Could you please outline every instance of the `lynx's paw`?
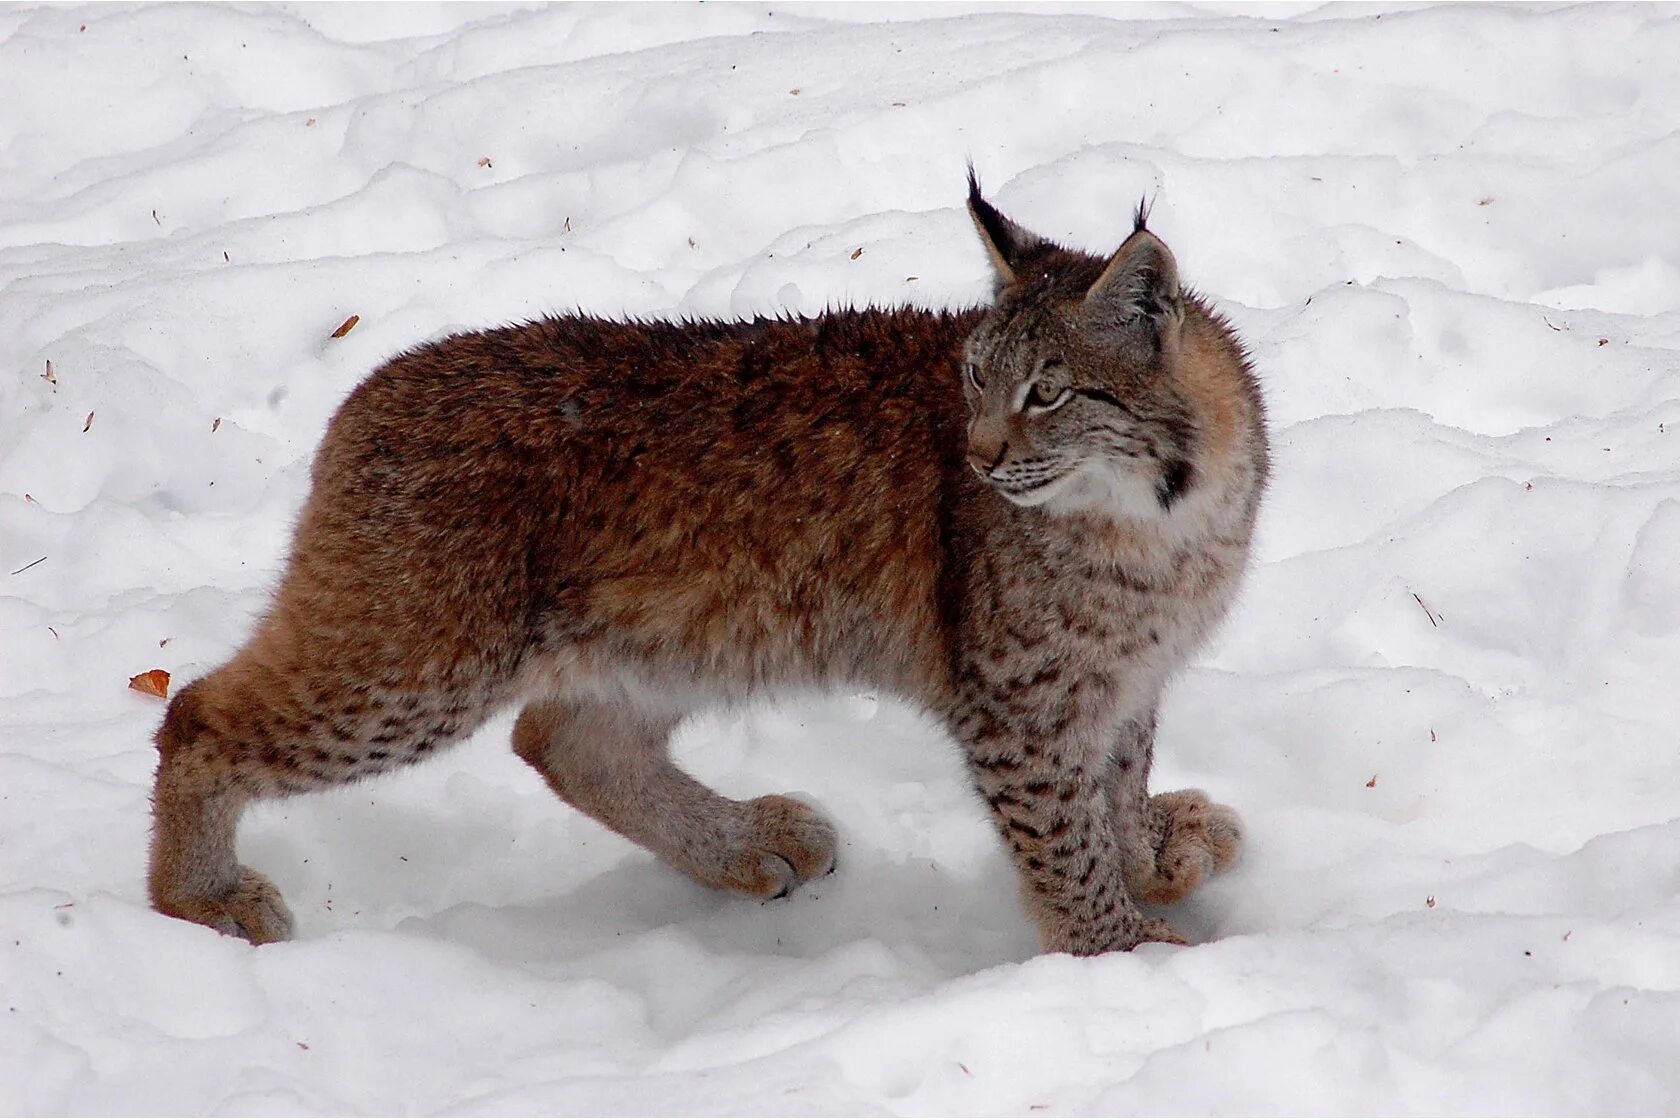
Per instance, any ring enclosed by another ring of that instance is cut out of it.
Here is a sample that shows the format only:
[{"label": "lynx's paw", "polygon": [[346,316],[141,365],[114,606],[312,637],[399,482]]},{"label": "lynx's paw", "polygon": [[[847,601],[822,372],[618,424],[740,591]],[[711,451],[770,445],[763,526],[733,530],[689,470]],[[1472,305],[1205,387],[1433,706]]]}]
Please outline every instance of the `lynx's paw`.
[{"label": "lynx's paw", "polygon": [[1146,869],[1138,882],[1127,884],[1134,898],[1152,904],[1170,904],[1183,898],[1213,872],[1230,867],[1237,855],[1241,838],[1241,822],[1234,809],[1212,802],[1202,790],[1183,790],[1156,795],[1150,799],[1149,810],[1160,836],[1153,869]]},{"label": "lynx's paw", "polygon": [[290,939],[294,921],[279,891],[266,877],[255,871],[240,867],[238,884],[223,897],[212,899],[192,899],[176,901],[157,901],[154,906],[162,913],[210,927],[225,935],[240,937],[255,946]]},{"label": "lynx's paw", "polygon": [[1162,943],[1180,946],[1186,946],[1190,943],[1175,931],[1163,920],[1145,916],[1138,944],[1149,943]]},{"label": "lynx's paw", "polygon": [[1163,920],[1143,914],[1128,905],[1122,912],[1097,921],[1070,920],[1066,914],[1053,910],[1039,913],[1041,943],[1045,953],[1065,952],[1077,957],[1129,951],[1144,943],[1161,943],[1182,946],[1190,944]]},{"label": "lynx's paw", "polygon": [[749,832],[744,846],[729,855],[727,866],[716,885],[753,898],[768,899],[784,897],[800,884],[829,874],[834,868],[838,837],[832,825],[814,809],[788,797],[773,795],[755,799],[744,804]]}]

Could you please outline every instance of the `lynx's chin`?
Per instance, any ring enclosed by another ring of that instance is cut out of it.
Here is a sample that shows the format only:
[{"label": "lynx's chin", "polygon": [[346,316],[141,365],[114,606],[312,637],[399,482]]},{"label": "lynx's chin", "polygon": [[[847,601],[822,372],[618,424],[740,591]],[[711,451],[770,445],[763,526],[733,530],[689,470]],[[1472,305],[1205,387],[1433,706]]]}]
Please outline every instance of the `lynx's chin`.
[{"label": "lynx's chin", "polygon": [[1088,462],[1028,496],[1028,500],[1007,494],[1017,505],[1044,505],[1052,514],[1093,513],[1144,520],[1168,517],[1183,492],[1183,471],[1172,472],[1173,483],[1169,489],[1160,478],[1150,478],[1142,471],[1129,469],[1112,461],[1100,460]]},{"label": "lynx's chin", "polygon": [[1026,508],[1042,506],[1062,496],[1079,481],[1081,470],[1076,468],[1035,487],[1022,490],[1012,491],[997,486],[1000,495],[1013,504]]}]

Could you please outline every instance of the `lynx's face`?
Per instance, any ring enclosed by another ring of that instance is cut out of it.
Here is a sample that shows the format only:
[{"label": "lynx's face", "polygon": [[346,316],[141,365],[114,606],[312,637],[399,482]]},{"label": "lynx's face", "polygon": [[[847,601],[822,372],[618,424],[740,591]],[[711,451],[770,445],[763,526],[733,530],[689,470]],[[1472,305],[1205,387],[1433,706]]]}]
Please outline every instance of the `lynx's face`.
[{"label": "lynx's face", "polygon": [[1191,483],[1195,430],[1186,403],[1174,392],[1172,375],[1160,356],[1113,344],[1080,305],[1032,308],[1032,300],[1006,298],[970,339],[965,351],[964,390],[970,409],[968,460],[972,468],[1007,499],[1019,505],[1117,506],[1120,512],[1151,517],[1169,510]]},{"label": "lynx's face", "polygon": [[1177,385],[1178,337],[1182,316],[1176,266],[1166,246],[1144,228],[1141,211],[1135,232],[1109,260],[1062,249],[1008,221],[971,188],[970,207],[1000,275],[997,302],[967,342],[963,374],[970,413],[968,460],[971,467],[1012,503],[1052,509],[1095,508],[1132,516],[1157,517],[1167,514],[1195,483],[1197,431],[1192,408]]}]

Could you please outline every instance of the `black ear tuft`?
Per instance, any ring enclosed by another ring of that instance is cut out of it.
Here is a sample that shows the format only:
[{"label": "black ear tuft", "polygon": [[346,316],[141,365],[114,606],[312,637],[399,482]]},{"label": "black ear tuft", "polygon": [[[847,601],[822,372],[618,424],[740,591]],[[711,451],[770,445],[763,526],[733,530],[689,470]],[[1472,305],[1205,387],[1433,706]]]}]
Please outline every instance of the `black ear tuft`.
[{"label": "black ear tuft", "polygon": [[1141,197],[1134,212],[1134,233],[1147,229],[1147,221],[1154,202],[1145,195]]},{"label": "black ear tuft", "polygon": [[1011,241],[1010,227],[1014,225],[984,198],[974,165],[969,161],[967,168],[968,195],[967,202],[971,214],[986,238],[996,247],[1000,249]]}]

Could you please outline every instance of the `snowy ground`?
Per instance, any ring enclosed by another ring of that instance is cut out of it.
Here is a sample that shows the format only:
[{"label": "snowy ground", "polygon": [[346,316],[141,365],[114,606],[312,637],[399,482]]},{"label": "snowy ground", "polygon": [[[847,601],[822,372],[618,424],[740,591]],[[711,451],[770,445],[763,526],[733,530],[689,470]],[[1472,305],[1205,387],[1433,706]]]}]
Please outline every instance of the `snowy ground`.
[{"label": "snowy ground", "polygon": [[[171,6],[0,10],[0,1112],[1660,1112],[1680,1111],[1680,434],[1680,8],[1002,10],[736,7],[320,9]],[[682,733],[684,763],[730,793],[809,790],[843,827],[842,870],[791,899],[763,907],[709,894],[557,803],[506,748],[507,718],[423,770],[254,813],[242,833],[243,858],[275,877],[299,917],[299,940],[260,950],[148,912],[141,883],[158,701],[127,689],[129,676],[160,667],[184,684],[237,648],[276,573],[315,443],[338,400],[386,355],[432,335],[552,312],[734,315],[862,301],[970,305],[987,291],[986,262],[959,206],[969,155],[1006,210],[1042,232],[1098,250],[1116,245],[1142,192],[1189,280],[1219,300],[1250,340],[1270,398],[1278,465],[1251,583],[1218,644],[1169,696],[1158,784],[1204,786],[1247,813],[1244,863],[1172,914],[1199,944],[1085,961],[1038,957],[1006,863],[946,741],[914,712],[864,696],[710,717]]]}]

